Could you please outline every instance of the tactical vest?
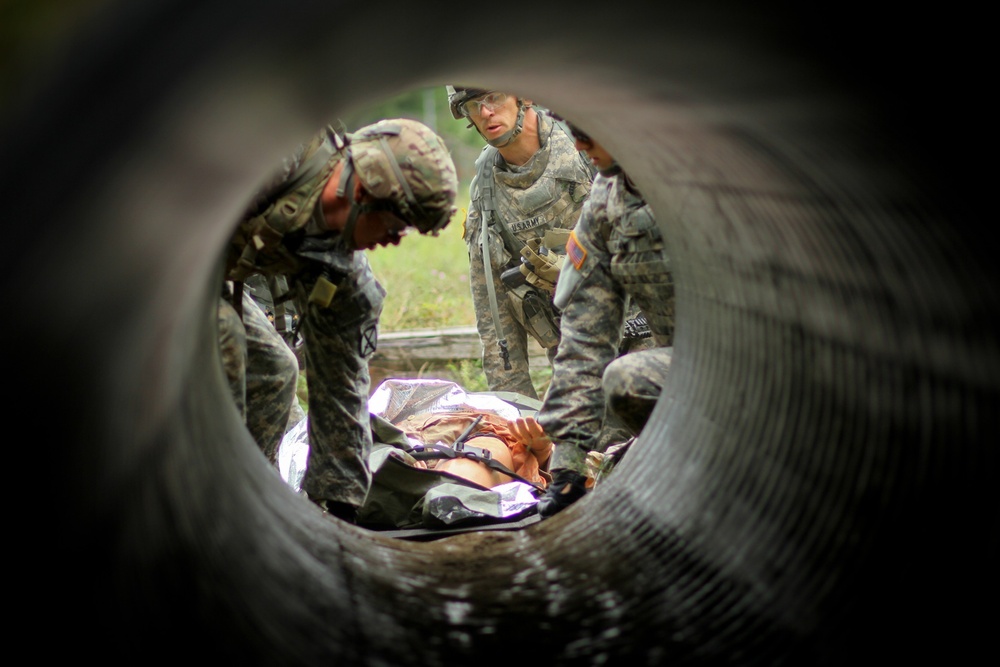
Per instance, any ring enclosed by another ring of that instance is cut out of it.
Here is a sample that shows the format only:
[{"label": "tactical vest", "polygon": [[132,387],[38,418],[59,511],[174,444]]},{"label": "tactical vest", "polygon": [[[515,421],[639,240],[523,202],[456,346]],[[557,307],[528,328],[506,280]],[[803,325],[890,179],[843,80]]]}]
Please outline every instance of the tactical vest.
[{"label": "tactical vest", "polygon": [[[620,199],[612,197],[612,201],[621,201],[624,207],[617,224],[612,224],[607,243],[611,256],[611,274],[640,309],[647,320],[657,344],[661,346],[672,346],[674,323],[674,289],[670,266],[662,236],[649,206],[636,194],[630,191],[620,179],[617,187],[624,190]],[[608,211],[610,220],[614,220],[616,212]]]},{"label": "tactical vest", "polygon": [[344,146],[332,131],[325,131],[312,139],[302,152],[300,163],[290,178],[282,184],[278,192],[269,196],[269,201],[261,212],[243,219],[231,240],[227,261],[227,278],[236,281],[243,281],[252,274],[259,273],[269,276],[296,273],[305,267],[305,262],[287,247],[283,240],[292,235],[303,235],[309,231],[317,232],[326,228],[319,202],[324,187],[339,162],[346,158]]},{"label": "tactical vest", "polygon": [[[519,264],[522,249],[529,239],[540,237],[550,228],[562,227],[571,228],[577,217],[568,218],[567,214],[589,193],[589,184],[556,177],[544,177],[552,159],[561,159],[563,155],[553,156],[552,146],[555,124],[545,115],[539,113],[540,133],[543,145],[523,169],[502,170],[496,168],[501,159],[498,149],[487,145],[476,162],[477,170],[473,198],[482,212],[482,221],[491,236],[499,237],[500,243],[489,243],[493,272],[500,273]],[[557,318],[548,295],[529,285],[506,291],[516,318],[530,335],[544,348],[555,347],[559,338]],[[570,155],[576,160],[579,154],[574,150]],[[487,289],[493,289],[491,281],[487,281]]]}]

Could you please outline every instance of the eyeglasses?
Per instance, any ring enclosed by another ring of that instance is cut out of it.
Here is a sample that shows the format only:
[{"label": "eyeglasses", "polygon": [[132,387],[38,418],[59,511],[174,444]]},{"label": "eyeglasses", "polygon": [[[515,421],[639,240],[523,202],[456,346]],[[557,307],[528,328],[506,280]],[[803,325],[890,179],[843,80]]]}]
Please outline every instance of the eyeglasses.
[{"label": "eyeglasses", "polygon": [[495,111],[507,101],[507,94],[500,92],[491,92],[468,101],[461,105],[461,111],[464,116],[469,117],[475,114],[480,114],[483,107],[487,108],[491,112]]}]

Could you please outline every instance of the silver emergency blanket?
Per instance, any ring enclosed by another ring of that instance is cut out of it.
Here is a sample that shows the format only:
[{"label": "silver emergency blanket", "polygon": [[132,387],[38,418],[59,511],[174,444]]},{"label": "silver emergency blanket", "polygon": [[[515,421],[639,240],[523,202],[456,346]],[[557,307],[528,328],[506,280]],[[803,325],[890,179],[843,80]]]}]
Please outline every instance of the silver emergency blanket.
[{"label": "silver emergency blanket", "polygon": [[492,412],[506,419],[514,419],[521,415],[521,411],[511,403],[489,393],[468,393],[454,382],[434,379],[385,379],[372,395],[369,401],[369,411],[395,424],[411,415],[427,412],[443,413],[469,409]]},{"label": "silver emergency blanket", "polygon": [[[435,379],[387,379],[381,383],[369,399],[369,412],[394,423],[412,415],[426,413],[443,413],[470,410],[495,413],[507,420],[533,413],[537,402],[519,396],[517,405],[491,393],[467,392],[455,382]],[[426,525],[453,525],[487,519],[510,519],[521,516],[537,503],[532,487],[522,482],[513,481],[488,490],[480,490],[448,482],[430,490],[424,499],[423,514]],[[300,492],[308,460],[308,416],[289,429],[279,446],[277,460],[280,476],[295,492]],[[397,460],[409,458],[400,450],[386,451],[385,447],[375,446],[369,461],[373,477],[377,475],[392,453]],[[423,444],[413,440],[414,445]]]},{"label": "silver emergency blanket", "polygon": [[532,487],[520,481],[514,481],[494,487],[488,491],[479,491],[455,484],[443,484],[428,491],[424,503],[424,522],[433,525],[436,521],[449,526],[475,521],[487,517],[509,519],[523,514],[537,503],[537,499],[532,492]]}]

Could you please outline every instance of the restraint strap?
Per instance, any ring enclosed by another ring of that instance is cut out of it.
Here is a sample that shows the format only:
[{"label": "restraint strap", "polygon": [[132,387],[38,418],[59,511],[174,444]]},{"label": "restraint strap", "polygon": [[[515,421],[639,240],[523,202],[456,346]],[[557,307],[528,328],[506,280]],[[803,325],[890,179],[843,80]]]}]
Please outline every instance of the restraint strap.
[{"label": "restraint strap", "polygon": [[450,447],[441,443],[428,446],[419,444],[412,447],[406,451],[417,460],[444,459],[451,459],[466,458],[484,464],[489,468],[529,485],[540,491],[544,491],[544,487],[519,475],[492,457],[492,453],[488,449],[470,446],[465,444],[484,416],[479,415],[454,442]]}]

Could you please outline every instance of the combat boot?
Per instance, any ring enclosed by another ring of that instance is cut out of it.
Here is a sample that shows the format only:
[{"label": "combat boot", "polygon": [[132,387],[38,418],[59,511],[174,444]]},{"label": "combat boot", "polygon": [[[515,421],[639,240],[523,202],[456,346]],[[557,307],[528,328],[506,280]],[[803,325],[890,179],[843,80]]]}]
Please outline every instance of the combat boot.
[{"label": "combat boot", "polygon": [[330,515],[348,523],[356,524],[359,510],[356,506],[341,502],[333,501],[326,501],[326,512]]},{"label": "combat boot", "polygon": [[356,524],[359,511],[359,508],[351,504],[337,501],[333,501],[314,497],[307,493],[307,497],[322,510],[324,514],[328,515],[352,524]]}]

